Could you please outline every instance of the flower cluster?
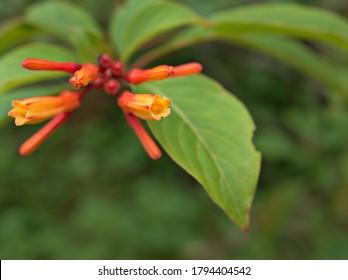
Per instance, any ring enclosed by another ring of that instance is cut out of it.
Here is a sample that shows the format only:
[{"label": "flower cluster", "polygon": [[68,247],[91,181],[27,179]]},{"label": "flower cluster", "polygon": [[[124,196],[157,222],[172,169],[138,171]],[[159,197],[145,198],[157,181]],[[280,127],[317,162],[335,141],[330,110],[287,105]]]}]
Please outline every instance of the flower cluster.
[{"label": "flower cluster", "polygon": [[118,60],[113,61],[108,54],[103,54],[98,57],[98,62],[96,65],[89,63],[79,64],[72,62],[58,62],[34,58],[25,59],[22,63],[23,68],[38,71],[42,70],[49,71],[61,71],[74,75],[68,80],[75,87],[74,91],[67,90],[56,96],[45,96],[28,98],[12,101],[13,109],[7,114],[15,119],[15,125],[20,126],[27,124],[35,124],[46,120],[52,118],[47,124],[25,142],[22,145],[19,150],[21,155],[26,156],[34,152],[59,126],[63,124],[80,105],[85,95],[93,89],[101,89],[108,94],[116,97],[118,106],[121,108],[129,125],[134,131],[149,156],[153,159],[157,159],[161,157],[161,151],[142,125],[139,119],[158,121],[170,115],[170,100],[157,94],[135,94],[125,88],[122,92],[120,88],[132,84],[137,85],[144,82],[160,80],[168,78],[189,75],[198,73],[202,71],[202,66],[198,63],[190,63],[174,67],[166,65],[162,65],[149,69],[132,69],[127,73],[125,73],[123,64]]}]

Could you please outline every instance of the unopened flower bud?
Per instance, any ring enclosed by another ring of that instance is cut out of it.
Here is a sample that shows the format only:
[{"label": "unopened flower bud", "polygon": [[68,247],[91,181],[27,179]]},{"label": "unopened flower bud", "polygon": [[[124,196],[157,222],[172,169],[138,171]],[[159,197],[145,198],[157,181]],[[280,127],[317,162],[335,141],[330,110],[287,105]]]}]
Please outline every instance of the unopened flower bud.
[{"label": "unopened flower bud", "polygon": [[123,75],[123,65],[122,63],[118,61],[114,61],[113,63],[112,61],[110,68],[111,66],[111,71],[114,76],[119,77]]},{"label": "unopened flower bud", "polygon": [[40,59],[36,58],[28,58],[22,61],[22,67],[31,70],[35,70],[56,71],[63,71],[69,73],[73,73],[81,68],[81,66],[82,65],[71,62],[58,62],[47,60]]},{"label": "unopened flower bud", "polygon": [[100,75],[100,76],[97,77],[93,82],[93,87],[98,88],[104,87],[103,86],[105,82],[105,77],[104,77]]},{"label": "unopened flower bud", "polygon": [[107,54],[103,54],[101,55],[100,55],[98,59],[99,65],[100,66],[105,69],[109,67],[111,63],[111,59],[109,55]]},{"label": "unopened flower bud", "polygon": [[118,93],[120,86],[118,82],[114,79],[111,79],[106,82],[105,82],[103,87],[106,93],[108,93],[110,95],[116,95]]}]

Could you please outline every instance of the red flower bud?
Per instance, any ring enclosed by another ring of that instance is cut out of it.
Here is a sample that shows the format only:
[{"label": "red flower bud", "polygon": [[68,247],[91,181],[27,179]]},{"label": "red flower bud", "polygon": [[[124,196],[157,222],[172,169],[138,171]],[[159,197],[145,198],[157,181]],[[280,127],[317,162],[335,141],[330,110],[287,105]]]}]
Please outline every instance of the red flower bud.
[{"label": "red flower bud", "polygon": [[106,82],[105,83],[103,87],[106,93],[111,94],[109,95],[114,95],[118,93],[120,86],[118,82],[114,79],[111,79]]},{"label": "red flower bud", "polygon": [[107,68],[110,66],[111,60],[110,56],[106,54],[102,54],[102,56],[101,54],[98,60],[99,64],[101,67],[106,69]]},{"label": "red flower bud", "polygon": [[114,76],[119,77],[123,75],[123,65],[122,63],[118,61],[115,61],[111,63],[111,71]]},{"label": "red flower bud", "polygon": [[103,86],[105,82],[105,77],[104,77],[101,75],[99,75],[93,82],[93,87],[98,88],[104,87]]}]

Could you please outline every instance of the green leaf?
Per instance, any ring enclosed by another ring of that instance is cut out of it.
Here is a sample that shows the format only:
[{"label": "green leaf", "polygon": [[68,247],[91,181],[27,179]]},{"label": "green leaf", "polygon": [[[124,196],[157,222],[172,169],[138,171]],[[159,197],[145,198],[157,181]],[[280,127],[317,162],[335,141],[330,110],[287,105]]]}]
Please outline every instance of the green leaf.
[{"label": "green leaf", "polygon": [[29,58],[39,58],[64,62],[67,61],[75,61],[76,57],[71,52],[64,48],[52,44],[35,43],[31,44],[25,45],[3,55],[0,59],[0,93],[19,86],[21,85],[38,81],[61,77],[68,74],[62,72],[42,71],[32,71],[22,68],[21,64],[24,59]]},{"label": "green leaf", "polygon": [[94,63],[95,65],[98,55],[107,53],[111,55],[112,51],[110,47],[97,36],[93,33],[84,31],[80,29],[76,29],[71,32],[71,41],[75,48],[79,54],[80,61],[85,63],[86,62]]},{"label": "green leaf", "polygon": [[[103,36],[102,32],[92,16],[87,12],[79,7],[67,2],[50,1],[48,2],[43,2],[32,6],[25,15],[26,20],[33,25],[62,39],[67,42],[72,43],[79,52],[82,58],[83,59],[87,58],[87,60],[95,59],[95,51],[96,45],[103,45]],[[83,46],[81,43],[82,40]]]},{"label": "green leaf", "polygon": [[186,29],[180,32],[165,42],[156,47],[155,47],[150,50],[146,52],[139,58],[137,60],[134,67],[140,68],[148,64],[154,60],[164,55],[177,50],[196,44],[208,41],[217,39],[217,34],[212,28],[208,28],[204,26],[195,26]]},{"label": "green leaf", "polygon": [[202,20],[196,13],[187,7],[178,3],[160,0],[148,1],[139,1],[133,0],[128,2],[120,8],[116,8],[111,20],[110,29],[110,35],[113,45],[117,49],[122,61],[126,61],[145,43],[159,35],[174,29],[187,25],[197,23]]},{"label": "green leaf", "polygon": [[347,21],[338,15],[323,9],[293,4],[257,4],[255,5],[249,5],[221,12],[212,16],[211,20],[215,23],[215,27],[218,33],[222,35],[226,34],[251,33],[270,33],[295,36],[300,38],[316,40],[347,50],[348,48]]},{"label": "green leaf", "polygon": [[70,3],[62,1],[49,1],[39,3],[30,7],[25,16],[26,20],[32,24],[48,32],[52,33],[66,41],[70,42],[70,33],[77,29],[88,31],[97,34],[103,34],[93,18],[90,14],[81,8]]},{"label": "green leaf", "polygon": [[319,81],[327,88],[339,92],[342,96],[347,97],[348,87],[347,79],[346,77],[347,69],[337,65],[332,64],[325,60],[318,54],[311,50],[301,43],[287,38],[265,35],[242,34],[237,36],[231,35],[233,36],[219,37],[221,39],[253,49],[277,59],[282,62],[287,64],[315,79]]},{"label": "green leaf", "polygon": [[149,121],[148,123],[155,136],[170,156],[183,168],[200,182],[214,202],[225,211],[228,216],[243,230],[247,230],[249,222],[249,215],[260,169],[260,154],[255,149],[252,143],[253,132],[255,128],[253,121],[246,107],[235,97],[214,81],[202,75],[172,79],[150,83],[135,88],[137,92],[159,94],[170,98],[172,102],[172,115],[160,121]]},{"label": "green leaf", "polygon": [[346,75],[347,69],[339,65],[336,65],[329,61],[324,59],[321,54],[315,52],[307,47],[303,44],[289,38],[265,34],[235,34],[231,33],[219,34],[212,29],[205,27],[200,26],[193,27],[181,32],[163,44],[147,52],[141,57],[137,61],[134,67],[142,67],[155,59],[173,51],[199,43],[213,40],[222,41],[249,48],[274,58],[317,80],[328,89],[338,93],[343,97],[347,97],[348,85]]},{"label": "green leaf", "polygon": [[51,86],[44,86],[28,87],[20,89],[17,89],[9,92],[5,95],[0,95],[0,126],[4,124],[9,120],[12,119],[6,115],[11,110],[12,106],[12,101],[24,98],[40,96],[59,94],[63,89],[63,88],[64,87],[55,85],[55,86],[49,85]]},{"label": "green leaf", "polygon": [[21,43],[29,39],[34,35],[38,33],[37,29],[31,26],[26,25],[21,18],[15,18],[11,20],[6,22],[2,25],[0,27],[0,53],[1,53],[8,50],[17,44]]}]

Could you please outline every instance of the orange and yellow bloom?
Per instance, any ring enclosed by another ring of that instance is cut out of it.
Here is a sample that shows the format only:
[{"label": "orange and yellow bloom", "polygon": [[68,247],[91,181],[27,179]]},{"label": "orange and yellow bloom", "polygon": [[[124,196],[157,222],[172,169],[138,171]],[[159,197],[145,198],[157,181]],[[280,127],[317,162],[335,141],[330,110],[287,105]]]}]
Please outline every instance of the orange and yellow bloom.
[{"label": "orange and yellow bloom", "polygon": [[161,96],[157,94],[134,94],[129,91],[125,91],[118,99],[118,104],[125,113],[131,113],[137,117],[146,120],[160,120],[162,117],[166,117],[170,115],[170,109],[169,107],[171,103],[169,99]]},{"label": "orange and yellow bloom", "polygon": [[77,93],[66,91],[57,96],[46,96],[27,98],[19,100],[14,100],[12,103],[13,109],[7,114],[15,119],[15,123],[17,126],[21,126],[25,124],[35,124],[41,122],[50,118],[60,113],[73,111],[73,110],[77,109],[80,105],[79,95]]},{"label": "orange and yellow bloom", "polygon": [[159,159],[161,156],[161,152],[157,145],[146,131],[140,122],[139,118],[146,120],[155,120],[159,121],[162,117],[166,117],[170,115],[170,100],[167,98],[159,96],[161,95],[149,94],[134,94],[129,91],[124,91],[118,99],[118,104],[124,112],[126,120],[129,125],[134,131],[141,143],[145,150],[152,159]]},{"label": "orange and yellow bloom", "polygon": [[75,89],[77,89],[82,86],[86,86],[97,78],[99,70],[99,68],[98,67],[94,65],[89,63],[86,63],[82,65],[81,69],[75,72],[73,77],[71,77],[69,81],[74,85]]},{"label": "orange and yellow bloom", "polygon": [[26,156],[31,154],[59,127],[68,120],[71,114],[79,107],[82,100],[86,93],[96,89],[101,90],[110,95],[116,97],[117,103],[122,110],[129,125],[134,131],[148,155],[153,159],[159,159],[161,156],[161,151],[142,125],[140,119],[151,121],[158,121],[170,115],[170,107],[171,103],[170,99],[161,96],[157,94],[135,94],[127,90],[120,94],[120,88],[131,84],[138,84],[149,81],[155,81],[173,77],[185,76],[198,73],[202,71],[202,66],[198,63],[189,63],[178,66],[161,65],[150,69],[132,69],[128,73],[124,73],[124,66],[120,61],[111,59],[109,55],[105,54],[99,56],[97,65],[89,63],[79,64],[72,62],[58,62],[36,58],[31,58],[25,59],[22,63],[23,68],[39,71],[43,70],[52,71],[62,71],[73,75],[69,80],[76,90],[82,87],[86,87],[78,91],[65,91],[57,96],[46,96],[27,98],[12,101],[13,109],[8,112],[8,115],[15,118],[15,125],[20,126],[27,124],[34,124],[53,118],[41,128],[41,129],[21,145],[19,151],[21,155]]}]

